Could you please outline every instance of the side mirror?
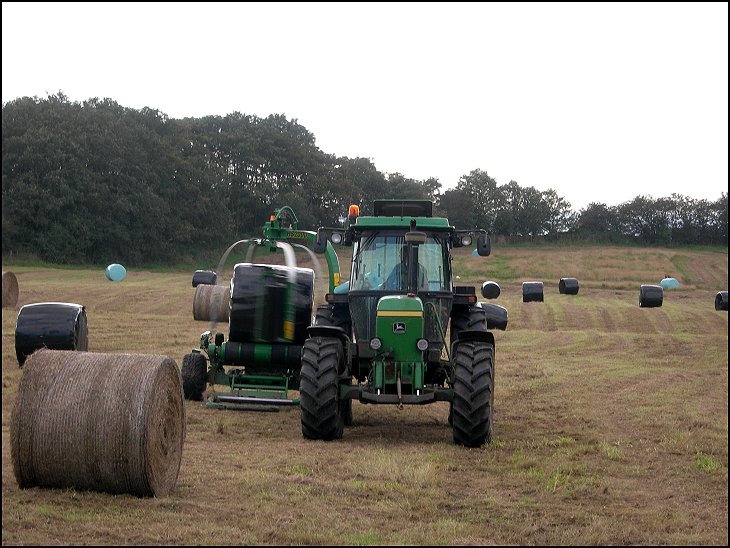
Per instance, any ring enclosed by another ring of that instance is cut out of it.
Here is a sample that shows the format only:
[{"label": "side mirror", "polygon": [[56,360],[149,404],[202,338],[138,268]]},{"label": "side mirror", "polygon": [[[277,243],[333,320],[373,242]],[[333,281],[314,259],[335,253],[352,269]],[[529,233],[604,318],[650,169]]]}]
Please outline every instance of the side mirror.
[{"label": "side mirror", "polygon": [[326,251],[327,241],[327,235],[322,229],[318,229],[317,233],[313,247],[313,251],[316,253],[321,254]]},{"label": "side mirror", "polygon": [[487,299],[494,299],[498,298],[501,293],[501,288],[496,282],[492,281],[485,281],[482,286],[481,292],[483,297]]},{"label": "side mirror", "polygon": [[477,239],[477,252],[479,256],[489,256],[491,253],[491,242],[488,234],[482,232]]},{"label": "side mirror", "polygon": [[414,231],[410,231],[405,234],[405,241],[409,243],[418,244],[424,244],[426,240],[426,235],[424,232]]}]

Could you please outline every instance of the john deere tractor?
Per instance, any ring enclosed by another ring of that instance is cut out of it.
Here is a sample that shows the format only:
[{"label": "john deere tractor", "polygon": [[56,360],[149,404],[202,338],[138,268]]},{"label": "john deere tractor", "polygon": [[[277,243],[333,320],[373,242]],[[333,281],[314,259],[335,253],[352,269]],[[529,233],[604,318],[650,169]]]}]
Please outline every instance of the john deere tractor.
[{"label": "john deere tractor", "polygon": [[[236,270],[256,267],[250,263],[236,264],[231,285],[230,337],[237,340],[226,343],[220,333],[214,337],[207,331],[201,338],[201,349],[184,357],[183,378],[197,370],[196,394],[202,393],[205,381],[219,383],[227,379],[237,394],[223,396],[229,402],[286,402],[300,405],[302,431],[305,438],[327,440],[342,438],[344,427],[352,424],[352,400],[367,404],[422,405],[440,401],[449,402],[449,417],[455,443],[475,448],[491,441],[493,427],[495,347],[492,329],[506,329],[507,309],[495,304],[478,302],[474,287],[453,285],[451,249],[475,244],[479,256],[490,255],[490,239],[482,229],[456,230],[445,218],[433,217],[432,202],[420,200],[375,200],[373,216],[360,216],[358,206],[352,206],[343,225],[306,233],[295,230],[315,253],[326,254],[330,281],[324,304],[317,306],[311,327],[306,325],[305,314],[278,313],[281,303],[291,302],[288,297],[264,297],[270,314],[295,322],[288,334],[285,322],[262,338],[263,329],[242,328],[245,317],[234,314],[240,287],[248,286]],[[340,284],[338,263],[332,244],[352,246],[352,260],[349,281]],[[299,389],[299,400],[265,397],[266,386]],[[291,233],[269,231],[269,237],[261,241],[272,247],[291,237]],[[484,298],[490,299],[499,296],[499,285],[485,281],[481,291]],[[282,274],[281,285],[289,288],[306,286],[289,272]],[[224,372],[223,365],[245,364],[233,374]],[[256,316],[255,306],[251,306],[245,322]],[[241,389],[253,391],[251,396],[240,396]],[[305,287],[298,294],[312,296]],[[206,374],[206,357],[210,365]]]},{"label": "john deere tractor", "polygon": [[[373,216],[359,216],[357,208],[352,206],[344,228],[319,228],[315,250],[324,251],[326,241],[353,246],[350,280],[325,296],[328,304],[317,307],[315,322],[303,347],[300,388],[302,427],[304,437],[318,439],[338,439],[352,419],[352,399],[368,404],[419,405],[442,401],[450,402],[449,420],[456,444],[474,447],[491,442],[494,404],[495,341],[491,328],[506,329],[508,311],[499,305],[478,302],[473,286],[455,287],[452,277],[452,249],[475,243],[478,256],[489,256],[491,248],[489,237],[484,230],[457,230],[444,218],[433,217],[431,201],[403,200],[376,200]],[[499,286],[493,282],[484,282],[481,293],[486,299],[499,296]]]}]

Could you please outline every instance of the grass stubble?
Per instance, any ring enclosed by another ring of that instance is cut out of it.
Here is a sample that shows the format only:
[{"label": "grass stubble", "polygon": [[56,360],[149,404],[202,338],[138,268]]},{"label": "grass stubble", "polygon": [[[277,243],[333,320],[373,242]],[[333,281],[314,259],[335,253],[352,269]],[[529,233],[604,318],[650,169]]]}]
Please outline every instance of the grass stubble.
[{"label": "grass stubble", "polygon": [[[268,414],[209,410],[200,402],[186,402],[187,434],[178,484],[170,496],[151,499],[72,490],[19,489],[13,475],[10,454],[10,417],[21,374],[13,351],[16,310],[2,309],[3,544],[315,544],[382,545],[599,544],[728,545],[728,387],[727,314],[713,311],[714,293],[727,287],[727,254],[700,251],[626,248],[528,249],[495,249],[493,258],[481,259],[461,249],[453,261],[461,283],[476,285],[489,278],[500,282],[503,290],[498,302],[509,309],[509,329],[496,335],[495,441],[477,450],[454,446],[445,403],[404,408],[353,404],[354,424],[338,442],[303,440],[297,408]],[[44,301],[76,302],[87,306],[90,351],[167,354],[180,363],[210,324],[192,320],[191,273],[130,271],[125,282],[107,282],[102,271],[4,266],[16,272],[20,287],[20,305]],[[682,288],[666,292],[663,308],[638,308],[638,284],[657,283],[666,274],[679,278]],[[532,279],[545,281],[545,303],[522,303],[520,283]],[[578,277],[582,287],[576,297],[558,294],[559,277]]]}]

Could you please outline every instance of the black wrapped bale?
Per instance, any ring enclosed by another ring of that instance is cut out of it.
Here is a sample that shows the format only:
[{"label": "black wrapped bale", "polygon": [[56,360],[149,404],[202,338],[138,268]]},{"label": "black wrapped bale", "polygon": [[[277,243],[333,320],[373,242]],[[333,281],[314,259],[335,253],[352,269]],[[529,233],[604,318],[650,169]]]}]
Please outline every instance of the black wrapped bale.
[{"label": "black wrapped bale", "polygon": [[722,311],[728,311],[728,291],[721,291],[717,293],[715,300],[715,310]]},{"label": "black wrapped bale", "polygon": [[561,294],[574,295],[578,294],[579,288],[579,281],[575,278],[561,278],[559,282],[559,293]]},{"label": "black wrapped bale", "polygon": [[13,272],[6,271],[2,271],[2,308],[14,308],[18,302],[19,288],[17,278]]},{"label": "black wrapped bale", "polygon": [[481,308],[486,312],[487,329],[495,329],[506,330],[508,319],[508,310],[503,306],[492,303],[478,303]]},{"label": "black wrapped bale", "polygon": [[523,282],[522,287],[523,298],[523,302],[543,302],[544,298],[543,282]]},{"label": "black wrapped bale", "polygon": [[[287,342],[302,345],[307,337],[307,328],[311,325],[314,291],[314,270],[306,268],[297,268],[275,265],[240,263],[235,266],[232,281],[231,305],[229,327],[229,340],[237,342],[260,342],[264,343]],[[293,297],[295,313],[293,331],[293,340],[291,329],[287,330],[285,312],[288,285],[290,277],[295,278]]]},{"label": "black wrapped bale", "polygon": [[640,291],[639,306],[645,308],[661,307],[663,302],[663,288],[659,285],[640,285]]},{"label": "black wrapped bale", "polygon": [[216,285],[217,280],[217,276],[215,272],[207,270],[196,270],[193,276],[192,283],[192,287],[196,287],[199,285]]},{"label": "black wrapped bale", "polygon": [[501,293],[501,288],[496,282],[492,281],[485,281],[482,285],[481,293],[484,298],[489,299],[495,299],[499,297]]},{"label": "black wrapped bale", "polygon": [[10,426],[11,459],[16,480],[21,488],[35,487],[70,488],[147,496],[161,496],[171,493],[177,480],[185,435],[185,417],[181,376],[175,361],[167,356],[70,352],[40,349],[27,360],[13,409]]},{"label": "black wrapped bale", "polygon": [[218,285],[198,285],[195,290],[193,302],[193,318],[197,321],[205,321],[228,322],[229,318],[230,294],[230,287]]},{"label": "black wrapped bale", "polygon": [[21,307],[16,320],[15,341],[16,357],[21,368],[27,357],[36,350],[43,347],[59,350],[72,350],[85,351],[88,347],[88,329],[87,318],[84,306],[72,303],[47,302],[30,304]]}]

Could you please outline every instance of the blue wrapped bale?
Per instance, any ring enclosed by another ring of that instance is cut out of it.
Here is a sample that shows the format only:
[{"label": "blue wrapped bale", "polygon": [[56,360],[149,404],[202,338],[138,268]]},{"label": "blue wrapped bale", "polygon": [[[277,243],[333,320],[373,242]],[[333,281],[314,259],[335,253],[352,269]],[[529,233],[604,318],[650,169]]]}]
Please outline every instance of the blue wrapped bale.
[{"label": "blue wrapped bale", "polygon": [[680,283],[676,279],[671,277],[668,277],[661,280],[660,284],[663,289],[675,289],[680,287]]},{"label": "blue wrapped bale", "polygon": [[126,271],[125,267],[120,264],[115,263],[108,265],[105,271],[105,274],[108,280],[113,281],[121,281],[125,279],[126,275]]}]

